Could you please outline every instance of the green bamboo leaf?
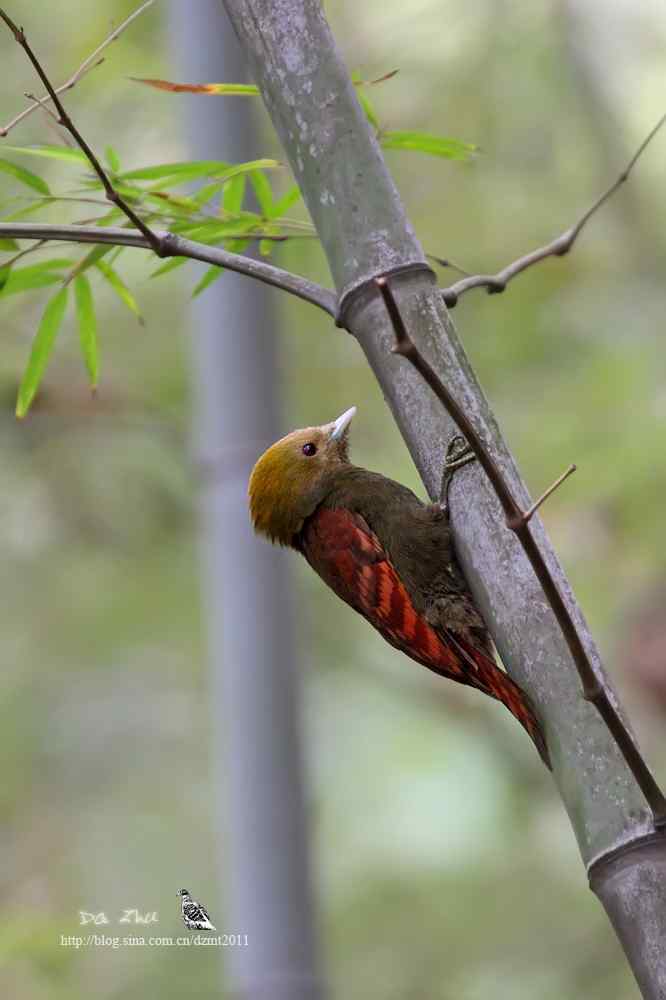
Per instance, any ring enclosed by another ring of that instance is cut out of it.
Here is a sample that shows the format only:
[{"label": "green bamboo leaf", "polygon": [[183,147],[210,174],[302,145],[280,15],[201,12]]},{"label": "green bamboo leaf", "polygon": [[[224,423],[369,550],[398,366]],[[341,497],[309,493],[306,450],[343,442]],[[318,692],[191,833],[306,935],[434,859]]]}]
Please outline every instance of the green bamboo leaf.
[{"label": "green bamboo leaf", "polygon": [[212,176],[222,171],[229,169],[232,165],[222,161],[206,160],[163,164],[122,172],[118,178],[125,180],[156,180],[166,178],[172,178],[174,183],[182,183],[205,176]]},{"label": "green bamboo leaf", "polygon": [[99,367],[97,337],[97,328],[93,297],[90,283],[85,275],[79,273],[74,282],[75,299],[80,341],[84,361],[90,377],[91,386],[93,390],[97,387],[99,372]]},{"label": "green bamboo leaf", "polygon": [[231,252],[239,254],[244,253],[247,248],[251,245],[252,241],[251,239],[243,238],[238,238],[234,239],[230,239],[226,244],[226,249]]},{"label": "green bamboo leaf", "polygon": [[242,84],[215,83],[207,85],[207,93],[219,95],[236,96],[259,96],[260,92],[256,85]]},{"label": "green bamboo leaf", "polygon": [[105,278],[120,299],[134,314],[143,326],[144,321],[135,298],[130,290],[118,274],[104,259],[97,261],[95,265],[100,272]]},{"label": "green bamboo leaf", "polygon": [[74,262],[67,258],[52,258],[33,265],[20,268],[2,269],[11,272],[5,275],[6,279],[2,287],[0,298],[5,298],[11,295],[44,287],[60,282],[64,279],[63,271],[72,266]]},{"label": "green bamboo leaf", "polygon": [[101,259],[105,256],[110,254],[114,248],[109,245],[98,245],[80,259],[66,277],[66,282],[69,283],[75,278],[93,266]]},{"label": "green bamboo leaf", "polygon": [[120,161],[117,153],[113,147],[107,146],[105,150],[105,159],[111,171],[117,174],[120,170]]},{"label": "green bamboo leaf", "polygon": [[[146,193],[145,189],[135,185],[124,183],[115,178],[113,184],[115,191],[128,201],[135,202],[143,198]],[[104,191],[104,186],[98,177],[94,176],[87,179],[81,184],[81,188],[86,195],[92,192],[100,191]]]},{"label": "green bamboo leaf", "polygon": [[214,94],[231,95],[258,96],[260,91],[256,85],[220,83],[204,84],[181,84],[161,79],[149,78],[129,78],[134,81],[161,90],[178,93]]},{"label": "green bamboo leaf", "polygon": [[170,272],[186,264],[189,258],[183,257],[174,257],[163,264],[150,274],[150,278],[154,278]]},{"label": "green bamboo leaf", "polygon": [[43,195],[49,196],[51,192],[48,186],[44,180],[30,171],[11,162],[4,159],[0,159],[0,170],[12,176],[21,183]]},{"label": "green bamboo leaf", "polygon": [[195,287],[192,293],[192,300],[196,297],[217,280],[224,273],[224,269],[215,265],[208,268],[201,279]]},{"label": "green bamboo leaf", "polygon": [[229,166],[223,171],[212,174],[211,176],[223,182],[225,182],[238,175],[249,174],[258,170],[267,170],[278,169],[284,165],[279,161],[272,159],[259,159]]},{"label": "green bamboo leaf", "polygon": [[204,243],[213,244],[226,239],[234,238],[254,229],[261,225],[261,218],[254,213],[242,213],[240,217],[227,221],[216,222],[212,220],[193,224],[181,225],[175,224],[173,231],[188,238]]},{"label": "green bamboo leaf", "polygon": [[16,409],[16,416],[21,419],[26,415],[38,389],[42,379],[58,333],[63,319],[67,302],[67,287],[62,287],[48,303],[46,307],[33,342],[27,365],[19,388]]},{"label": "green bamboo leaf", "polygon": [[38,212],[44,207],[51,204],[51,199],[35,199],[34,202],[11,213],[2,216],[5,221],[17,221]]},{"label": "green bamboo leaf", "polygon": [[366,117],[372,126],[379,132],[380,127],[379,120],[376,112],[371,102],[361,87],[357,87],[357,95]]},{"label": "green bamboo leaf", "polygon": [[221,209],[224,213],[236,216],[240,214],[242,207],[245,192],[246,182],[246,177],[243,175],[237,175],[225,184],[224,187]]},{"label": "green bamboo leaf", "polygon": [[73,163],[88,164],[87,157],[81,151],[64,146],[54,145],[43,144],[39,145],[27,146],[22,147],[9,145],[2,148],[5,150],[21,154],[30,155],[45,158],[56,159]]},{"label": "green bamboo leaf", "polygon": [[370,124],[379,132],[380,127],[378,117],[370,100],[364,92],[364,86],[368,85],[368,81],[364,81],[359,71],[357,70],[351,73],[352,81],[356,87],[356,93],[362,108]]},{"label": "green bamboo leaf", "polygon": [[278,200],[274,203],[272,211],[270,215],[270,219],[278,219],[293,205],[301,199],[301,192],[299,186],[295,185]]},{"label": "green bamboo leaf", "polygon": [[127,219],[123,211],[117,208],[113,208],[109,212],[102,216],[101,216],[94,220],[95,225],[102,228],[113,225],[121,219]]},{"label": "green bamboo leaf", "polygon": [[190,216],[195,213],[199,213],[200,207],[193,198],[179,196],[161,191],[151,191],[144,194],[145,200],[156,206],[160,210],[159,214],[165,215]]},{"label": "green bamboo leaf", "polygon": [[262,170],[255,170],[249,174],[249,178],[262,214],[265,218],[270,218],[274,203],[273,193],[270,183]]},{"label": "green bamboo leaf", "polygon": [[201,187],[192,198],[200,208],[201,207],[213,199],[221,190],[223,186],[219,181],[214,181]]},{"label": "green bamboo leaf", "polygon": [[396,149],[417,151],[440,157],[459,160],[466,160],[477,150],[476,146],[453,138],[443,137],[417,131],[398,131],[390,130],[381,133],[380,140],[382,147],[386,149]]},{"label": "green bamboo leaf", "polygon": [[4,239],[0,239],[0,251],[7,252],[14,252],[18,251],[19,247],[18,243],[13,239],[2,238]]},{"label": "green bamboo leaf", "polygon": [[[238,175],[247,174],[259,169],[267,170],[282,167],[281,162],[273,159],[261,159],[238,164],[230,164],[226,162],[209,160],[162,164],[123,172],[117,179],[124,181],[159,180],[161,188],[169,187],[208,177],[223,183]],[[97,181],[91,181],[91,186],[95,185]]]}]

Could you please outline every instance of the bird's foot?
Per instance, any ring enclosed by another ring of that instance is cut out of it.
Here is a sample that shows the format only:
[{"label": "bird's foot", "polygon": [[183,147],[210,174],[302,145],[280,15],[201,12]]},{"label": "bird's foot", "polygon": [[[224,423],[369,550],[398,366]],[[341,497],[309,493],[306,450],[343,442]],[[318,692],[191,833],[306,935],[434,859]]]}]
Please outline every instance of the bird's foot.
[{"label": "bird's foot", "polygon": [[448,493],[453,476],[456,470],[477,459],[465,438],[460,435],[455,435],[448,444],[443,471],[440,495],[440,505],[444,511],[448,511]]}]

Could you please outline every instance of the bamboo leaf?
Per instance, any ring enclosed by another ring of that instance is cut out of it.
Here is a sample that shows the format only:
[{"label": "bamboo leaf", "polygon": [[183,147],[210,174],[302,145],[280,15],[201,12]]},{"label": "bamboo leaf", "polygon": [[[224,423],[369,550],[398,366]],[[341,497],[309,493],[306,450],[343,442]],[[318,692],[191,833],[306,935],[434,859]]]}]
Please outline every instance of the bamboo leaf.
[{"label": "bamboo leaf", "polygon": [[417,131],[399,131],[391,130],[382,132],[380,136],[380,141],[383,148],[417,151],[444,158],[459,160],[466,160],[477,150],[476,146],[452,138],[436,136],[431,134]]},{"label": "bamboo leaf", "polygon": [[380,127],[379,120],[374,107],[362,88],[360,85],[357,89],[357,95],[366,117],[372,126],[379,132]]},{"label": "bamboo leaf", "polygon": [[113,224],[121,219],[125,219],[126,217],[123,211],[115,207],[103,216],[100,216],[94,220],[94,225],[102,228],[113,225]]},{"label": "bamboo leaf", "polygon": [[162,191],[149,191],[144,194],[144,199],[159,208],[159,214],[166,215],[172,215],[182,217],[187,217],[199,212],[200,206],[191,198],[176,195]]},{"label": "bamboo leaf", "polygon": [[[119,181],[129,181],[154,180],[160,181],[160,189],[186,183],[204,178],[210,178],[223,184],[239,175],[250,174],[254,171],[276,169],[283,165],[280,161],[265,158],[236,164],[212,160],[162,164],[124,172],[117,177]],[[145,193],[136,189],[131,193],[135,196]],[[94,187],[99,183],[93,179],[90,186]]]},{"label": "bamboo leaf", "polygon": [[0,284],[2,288],[0,298],[5,298],[11,295],[48,286],[62,281],[64,276],[62,272],[73,264],[72,260],[64,258],[52,258],[33,265],[20,268],[4,269],[5,280],[2,284],[0,271]]},{"label": "bamboo leaf", "polygon": [[76,278],[74,284],[76,309],[81,347],[85,364],[89,374],[92,389],[96,389],[98,383],[99,367],[96,320],[93,297],[90,284],[85,275],[79,274]]},{"label": "bamboo leaf", "polygon": [[222,204],[221,209],[224,213],[236,216],[241,212],[245,192],[246,178],[244,175],[237,175],[224,185]]},{"label": "bamboo leaf", "polygon": [[201,279],[195,287],[192,293],[192,300],[196,297],[217,280],[224,272],[224,268],[214,265],[208,268]]},{"label": "bamboo leaf", "polygon": [[219,181],[215,181],[208,184],[204,185],[193,195],[193,199],[199,207],[201,207],[210,201],[219,193],[223,186]]},{"label": "bamboo leaf", "polygon": [[27,365],[19,389],[15,415],[19,418],[23,418],[28,411],[41,382],[54,346],[56,337],[62,323],[67,302],[67,287],[62,287],[48,303],[46,307],[33,342]]},{"label": "bamboo leaf", "polygon": [[105,159],[111,171],[117,174],[120,170],[120,160],[117,153],[113,147],[107,146],[105,150]]},{"label": "bamboo leaf", "polygon": [[274,201],[271,185],[262,170],[256,170],[249,174],[250,182],[253,188],[255,196],[260,207],[261,213],[265,218],[270,218],[273,209]]},{"label": "bamboo leaf", "polygon": [[2,216],[5,221],[17,221],[35,213],[39,211],[44,207],[50,204],[50,199],[35,199],[35,201],[30,204],[11,213]]},{"label": "bamboo leaf", "polygon": [[274,202],[270,217],[273,219],[278,219],[293,205],[301,199],[301,192],[299,186],[295,185],[284,194],[278,201]]},{"label": "bamboo leaf", "polygon": [[212,244],[239,236],[262,225],[260,217],[254,213],[241,213],[240,217],[227,221],[217,222],[213,220],[185,225],[174,225],[173,231],[188,238],[204,243]]},{"label": "bamboo leaf", "polygon": [[105,278],[120,299],[134,314],[143,326],[144,321],[135,298],[130,290],[116,271],[104,260],[102,259],[97,261],[95,265],[100,272]]},{"label": "bamboo leaf", "polygon": [[183,257],[173,257],[165,263],[160,266],[150,274],[150,278],[154,278],[170,272],[186,264],[189,258]]},{"label": "bamboo leaf", "polygon": [[30,155],[45,158],[56,159],[73,163],[84,164],[88,164],[87,158],[81,151],[64,146],[43,144],[37,145],[20,147],[11,145],[3,146],[3,149],[20,154]]},{"label": "bamboo leaf", "polygon": [[230,239],[226,246],[229,252],[240,254],[245,252],[245,251],[250,245],[252,241],[251,239],[243,238],[236,238],[234,239]]},{"label": "bamboo leaf", "polygon": [[115,249],[109,245],[98,245],[82,257],[66,277],[66,282],[69,283],[79,275],[83,273],[105,256],[110,254]]},{"label": "bamboo leaf", "polygon": [[51,193],[47,183],[40,177],[25,168],[19,166],[5,159],[0,159],[0,170],[12,176],[21,183],[43,195],[49,196]]},{"label": "bamboo leaf", "polygon": [[282,162],[277,160],[264,158],[228,166],[226,170],[211,175],[220,181],[225,182],[238,175],[247,174],[251,174],[255,171],[277,169],[283,166]]},{"label": "bamboo leaf", "polygon": [[4,238],[0,240],[0,252],[14,252],[18,251],[19,247],[18,243],[14,239]]},{"label": "bamboo leaf", "polygon": [[138,78],[130,77],[133,81],[162,90],[177,93],[192,93],[245,96],[259,96],[259,90],[255,85],[215,83],[211,84],[180,84],[161,79],[147,78]]},{"label": "bamboo leaf", "polygon": [[173,178],[175,182],[181,183],[201,177],[215,175],[230,168],[231,164],[221,161],[207,160],[203,161],[179,162],[156,165],[123,172],[118,178],[125,180],[149,180],[167,178]]},{"label": "bamboo leaf", "polygon": [[[157,78],[141,78],[129,77],[133,81],[161,90],[174,93],[187,93],[217,95],[250,96],[258,96],[260,92],[256,85],[222,83],[210,83],[198,84],[178,83]],[[378,84],[390,79],[398,73],[397,69],[389,72],[374,80],[367,81],[360,79],[353,81],[358,85],[366,86]]]}]

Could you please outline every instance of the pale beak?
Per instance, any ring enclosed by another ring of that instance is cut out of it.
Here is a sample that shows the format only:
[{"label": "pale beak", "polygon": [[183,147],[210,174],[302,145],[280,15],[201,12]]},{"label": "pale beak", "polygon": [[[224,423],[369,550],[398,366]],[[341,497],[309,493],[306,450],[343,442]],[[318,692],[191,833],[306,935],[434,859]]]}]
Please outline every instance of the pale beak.
[{"label": "pale beak", "polygon": [[345,434],[356,412],[356,407],[352,406],[342,414],[330,425],[332,428],[330,435],[330,440],[333,441],[340,440]]}]

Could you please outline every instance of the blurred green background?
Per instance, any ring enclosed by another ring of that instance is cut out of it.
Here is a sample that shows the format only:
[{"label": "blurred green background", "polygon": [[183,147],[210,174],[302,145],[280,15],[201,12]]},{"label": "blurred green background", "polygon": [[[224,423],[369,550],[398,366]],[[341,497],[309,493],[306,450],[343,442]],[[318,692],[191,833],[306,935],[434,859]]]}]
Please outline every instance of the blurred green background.
[{"label": "blurred green background", "polygon": [[[220,949],[72,949],[59,946],[60,934],[77,934],[79,909],[116,915],[128,906],[160,912],[160,933],[180,934],[175,889],[183,882],[212,906],[215,875],[205,649],[200,604],[196,511],[197,477],[190,444],[190,292],[202,270],[195,264],[155,282],[147,256],[127,253],[118,268],[134,290],[147,322],[139,326],[104,287],[98,298],[103,367],[98,399],[90,399],[72,321],[64,331],[35,410],[21,425],[13,417],[16,387],[44,301],[38,293],[2,301],[3,359],[0,368],[0,678],[1,840],[0,981],[5,996],[69,998],[209,996],[219,982]],[[323,940],[333,995],[346,1000],[632,998],[638,994],[602,910],[589,892],[572,832],[551,782],[524,736],[499,705],[413,667],[333,597],[304,565],[285,552],[297,596],[309,793]],[[574,460],[580,470],[548,503],[543,517],[650,760],[665,778],[666,549],[663,526],[666,426],[664,135],[656,139],[629,182],[590,224],[570,258],[546,261],[496,298],[472,291],[454,311],[455,322],[534,495]],[[398,67],[400,73],[371,94],[385,126],[424,129],[480,144],[481,152],[469,165],[391,151],[386,157],[425,249],[475,270],[493,270],[563,230],[614,179],[663,110],[666,13],[660,3],[433,1],[393,5],[336,0],[325,7],[348,64],[370,79]],[[314,309],[276,293],[284,419],[274,432],[329,420],[354,402],[353,458],[423,491],[359,348]],[[188,158],[176,98],[139,88],[129,76],[173,77],[165,8],[157,3],[108,51],[106,61],[67,98],[76,122],[96,149],[113,142],[127,168]],[[47,6],[17,1],[8,12],[24,24],[54,79],[63,80],[136,3],[59,0]],[[5,32],[0,40],[5,82],[0,103],[3,124],[37,85],[24,55]],[[311,241],[279,246],[275,262],[326,282],[325,266]],[[42,117],[35,115],[11,134],[10,142],[55,141]],[[281,155],[267,123],[264,154]],[[0,174],[0,202],[18,191]]]}]

